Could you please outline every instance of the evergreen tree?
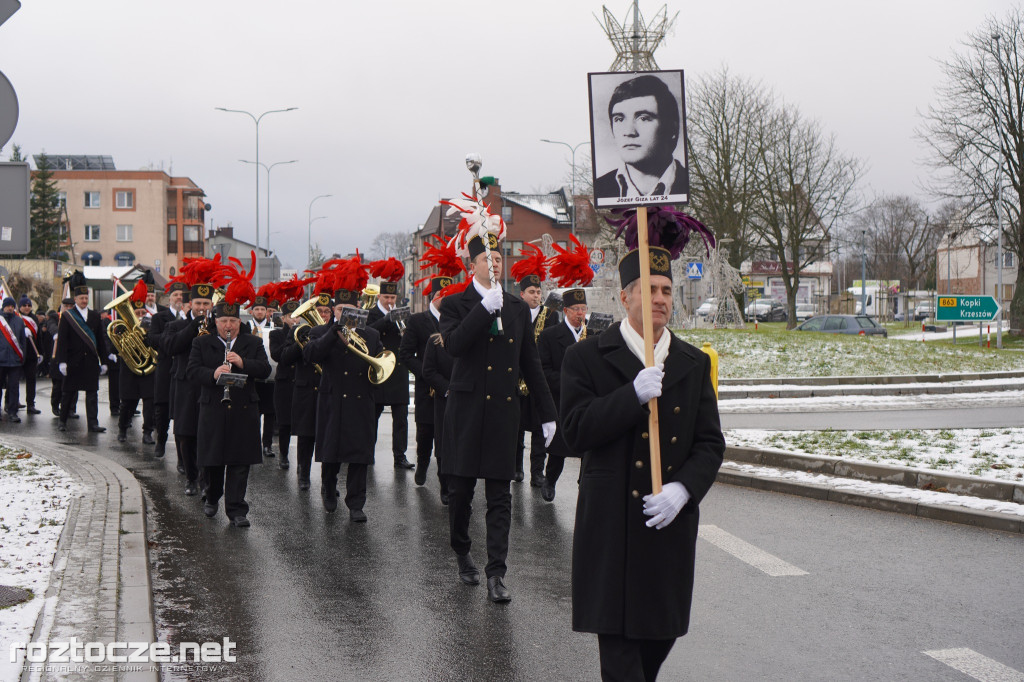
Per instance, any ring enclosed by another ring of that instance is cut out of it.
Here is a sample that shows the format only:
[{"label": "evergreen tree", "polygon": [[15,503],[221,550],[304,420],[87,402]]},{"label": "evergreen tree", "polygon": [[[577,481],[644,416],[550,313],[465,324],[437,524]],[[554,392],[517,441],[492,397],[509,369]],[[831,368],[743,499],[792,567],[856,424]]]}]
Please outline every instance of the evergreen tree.
[{"label": "evergreen tree", "polygon": [[13,144],[11,153],[9,161],[14,162],[18,162],[25,161],[25,159],[22,155],[20,145],[16,144]]},{"label": "evergreen tree", "polygon": [[66,261],[66,255],[60,247],[61,237],[62,209],[59,199],[59,192],[46,156],[42,154],[39,158],[38,169],[33,175],[31,191],[30,212],[30,225],[31,233],[29,258],[58,258]]}]

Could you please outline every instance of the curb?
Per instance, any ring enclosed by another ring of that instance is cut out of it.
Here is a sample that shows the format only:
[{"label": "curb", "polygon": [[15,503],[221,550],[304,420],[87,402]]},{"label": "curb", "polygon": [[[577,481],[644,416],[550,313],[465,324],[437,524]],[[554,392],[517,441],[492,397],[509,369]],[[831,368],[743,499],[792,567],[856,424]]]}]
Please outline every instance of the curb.
[{"label": "curb", "polygon": [[988,393],[1021,390],[1021,382],[1016,380],[1011,382],[996,384],[955,386],[938,384],[934,385],[905,387],[884,385],[842,386],[828,385],[815,388],[775,388],[769,389],[720,387],[719,400],[754,398],[774,399],[779,398],[808,398],[838,396],[879,396],[944,395],[963,393]]},{"label": "curb", "polygon": [[828,485],[775,478],[731,469],[730,464],[737,462],[900,486],[918,489],[946,488],[951,493],[1024,504],[1024,484],[985,480],[975,477],[949,475],[897,466],[844,461],[840,458],[824,456],[817,457],[778,450],[728,447],[725,454],[726,461],[720,469],[716,480],[728,484],[840,503],[1000,531],[1024,534],[1024,517],[1013,517],[1002,513],[951,505],[929,503],[840,489]]},{"label": "curb", "polygon": [[[44,607],[33,635],[33,641],[59,639],[74,636],[87,641],[155,642],[151,578],[149,565],[145,499],[140,484],[128,470],[111,460],[67,444],[57,443],[45,438],[4,435],[2,441],[22,448],[63,468],[84,488],[85,492],[74,501],[57,547],[47,600],[54,599],[53,607]],[[149,670],[123,671],[116,678],[126,682],[158,682],[158,665]],[[111,679],[111,674],[94,671],[97,679]],[[42,678],[50,679],[60,675],[55,673]],[[95,584],[91,590],[82,587]]]},{"label": "curb", "polygon": [[719,386],[789,385],[812,386],[838,386],[872,384],[937,383],[999,379],[1017,379],[1024,378],[1024,370],[1011,370],[990,372],[925,374],[896,375],[808,377],[739,378],[719,378]]}]

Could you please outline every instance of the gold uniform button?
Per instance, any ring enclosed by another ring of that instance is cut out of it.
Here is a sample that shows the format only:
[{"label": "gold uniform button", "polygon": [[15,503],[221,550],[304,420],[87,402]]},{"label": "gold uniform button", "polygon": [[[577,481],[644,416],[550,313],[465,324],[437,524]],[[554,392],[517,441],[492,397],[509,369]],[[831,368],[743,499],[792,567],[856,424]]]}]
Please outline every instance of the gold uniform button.
[{"label": "gold uniform button", "polygon": [[677,437],[672,437],[670,441],[672,445],[673,444],[677,443]]},{"label": "gold uniform button", "polygon": [[487,369],[489,371],[491,371],[492,370],[492,366],[488,366]]},{"label": "gold uniform button", "polygon": [[508,339],[508,340],[510,344],[513,343],[514,340],[511,338]]},{"label": "gold uniform button", "polygon": [[680,412],[680,406],[679,408],[678,406],[674,408],[673,413],[675,414],[679,414]]},{"label": "gold uniform button", "polygon": [[486,395],[486,399],[489,400],[491,399],[491,396],[490,395]]},{"label": "gold uniform button", "polygon": [[667,471],[671,472],[673,468],[674,467],[670,465],[667,467]]},{"label": "gold uniform button", "polygon": [[638,491],[637,490],[633,490],[632,493],[633,498],[638,498],[640,495]]},{"label": "gold uniform button", "polygon": [[512,398],[511,397],[507,397],[507,402],[511,402],[512,400]]},{"label": "gold uniform button", "polygon": [[512,372],[512,368],[510,367],[508,368],[507,369],[508,373],[511,373]]},{"label": "gold uniform button", "polygon": [[492,336],[490,339],[489,337],[489,342],[494,342],[492,341],[494,340]]},{"label": "gold uniform button", "polygon": [[348,373],[347,371],[346,371],[344,371],[344,375],[346,375],[347,377]]},{"label": "gold uniform button", "polygon": [[648,432],[643,432],[641,435],[642,439],[646,440],[650,437],[649,436]]},{"label": "gold uniform button", "polygon": [[641,460],[637,460],[635,463],[635,467],[638,469],[642,469],[643,467],[644,466],[642,461]]}]

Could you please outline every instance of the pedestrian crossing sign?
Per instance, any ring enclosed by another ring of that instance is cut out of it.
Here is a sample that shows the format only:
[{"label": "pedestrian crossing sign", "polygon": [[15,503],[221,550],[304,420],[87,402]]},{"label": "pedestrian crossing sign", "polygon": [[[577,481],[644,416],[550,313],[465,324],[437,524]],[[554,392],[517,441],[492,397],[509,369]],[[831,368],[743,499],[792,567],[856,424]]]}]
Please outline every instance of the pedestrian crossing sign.
[{"label": "pedestrian crossing sign", "polygon": [[699,262],[689,262],[687,265],[687,277],[691,280],[698,280],[702,279],[703,273],[703,263]]}]

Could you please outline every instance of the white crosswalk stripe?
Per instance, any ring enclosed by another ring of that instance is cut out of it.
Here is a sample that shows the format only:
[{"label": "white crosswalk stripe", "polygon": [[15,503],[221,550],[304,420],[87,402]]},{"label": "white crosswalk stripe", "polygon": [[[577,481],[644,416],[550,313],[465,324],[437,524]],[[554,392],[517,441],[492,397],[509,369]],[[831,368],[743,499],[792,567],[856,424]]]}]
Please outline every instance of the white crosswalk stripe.
[{"label": "white crosswalk stripe", "polygon": [[954,648],[950,649],[924,651],[923,653],[981,682],[1024,682],[1024,674],[983,655],[976,652],[969,648]]},{"label": "white crosswalk stripe", "polygon": [[699,536],[717,547],[772,577],[808,575],[807,572],[775,556],[770,554],[715,526],[706,524],[699,527]]}]

